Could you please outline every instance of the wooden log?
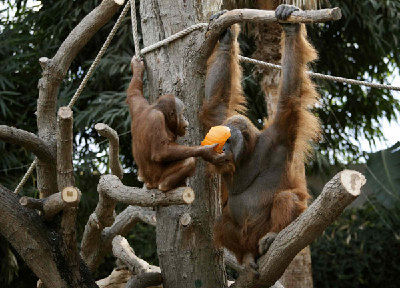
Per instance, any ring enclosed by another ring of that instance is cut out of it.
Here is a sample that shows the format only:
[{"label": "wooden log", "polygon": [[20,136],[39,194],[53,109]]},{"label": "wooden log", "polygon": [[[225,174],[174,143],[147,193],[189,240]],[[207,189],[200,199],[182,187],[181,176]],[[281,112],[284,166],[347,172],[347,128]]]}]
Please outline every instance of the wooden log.
[{"label": "wooden log", "polygon": [[305,247],[313,242],[315,238],[319,236],[327,226],[331,224],[352,201],[360,195],[361,188],[366,182],[365,178],[360,172],[349,170],[344,170],[333,177],[325,186],[319,197],[294,221],[279,233],[266,254],[260,257],[258,263],[260,275],[259,279],[254,279],[253,275],[242,273],[235,283],[235,287],[240,288],[254,288],[269,287],[275,283],[282,275],[287,267],[295,256]]},{"label": "wooden log", "polygon": [[111,172],[112,174],[117,176],[120,179],[124,178],[123,177],[123,170],[121,164],[119,160],[119,138],[117,132],[113,129],[107,125],[103,123],[97,123],[95,126],[96,131],[102,136],[107,138],[109,141],[109,160]]},{"label": "wooden log", "polygon": [[58,115],[57,122],[58,120],[57,141],[57,177],[58,191],[62,191],[66,187],[75,185],[75,181],[73,172],[73,115],[72,110],[68,107],[60,107],[58,111]]},{"label": "wooden log", "polygon": [[195,197],[193,190],[189,187],[181,187],[165,192],[155,189],[149,190],[138,188],[125,186],[115,175],[105,175],[101,177],[98,186],[99,195],[107,195],[107,197],[115,201],[126,204],[146,207],[153,206],[162,206],[190,204],[194,201]]},{"label": "wooden log", "polygon": [[61,195],[62,200],[72,206],[76,206],[79,204],[81,196],[81,194],[80,190],[74,187],[66,187],[62,190]]},{"label": "wooden log", "polygon": [[62,200],[61,196],[61,192],[53,194],[48,197],[40,199],[37,199],[25,196],[21,197],[19,201],[20,204],[29,208],[34,209],[40,210],[45,220],[50,220],[57,214],[65,208],[67,204]]}]

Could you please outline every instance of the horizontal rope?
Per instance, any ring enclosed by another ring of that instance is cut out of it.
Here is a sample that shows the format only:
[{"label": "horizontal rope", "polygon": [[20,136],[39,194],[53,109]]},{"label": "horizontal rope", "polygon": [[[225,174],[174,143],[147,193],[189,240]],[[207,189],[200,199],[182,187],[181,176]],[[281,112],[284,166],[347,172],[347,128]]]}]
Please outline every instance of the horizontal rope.
[{"label": "horizontal rope", "polygon": [[177,33],[170,36],[165,39],[155,43],[141,50],[141,54],[145,54],[157,49],[170,43],[196,30],[203,28],[208,27],[208,23],[199,23],[191,26]]},{"label": "horizontal rope", "polygon": [[[396,86],[381,84],[374,83],[363,81],[346,78],[327,75],[322,74],[313,72],[312,71],[308,71],[308,73],[311,77],[321,79],[339,82],[352,84],[353,85],[361,85],[375,88],[392,90],[399,91],[400,91],[400,87]],[[246,62],[258,65],[265,67],[276,69],[281,69],[281,66],[279,65],[274,64],[257,60],[250,58],[242,56],[239,56],[239,60],[243,62]]]}]

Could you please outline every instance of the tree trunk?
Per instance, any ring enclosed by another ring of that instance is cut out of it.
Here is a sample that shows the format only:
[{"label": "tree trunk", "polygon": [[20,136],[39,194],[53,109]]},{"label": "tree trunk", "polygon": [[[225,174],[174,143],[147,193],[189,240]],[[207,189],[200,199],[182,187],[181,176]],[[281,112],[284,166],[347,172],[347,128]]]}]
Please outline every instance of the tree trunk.
[{"label": "tree trunk", "polygon": [[[195,200],[191,206],[174,206],[157,208],[157,250],[163,278],[163,287],[167,288],[182,287],[206,287],[213,288],[226,286],[226,276],[224,271],[222,251],[213,247],[212,233],[215,219],[220,213],[220,198],[216,190],[220,184],[215,176],[206,175],[206,166],[204,160],[198,160],[195,176],[191,178],[189,184],[195,192]],[[190,34],[154,52],[145,55],[145,60],[151,101],[163,94],[173,93],[186,104],[185,114],[190,121],[190,128],[182,143],[188,145],[199,145],[204,133],[199,122],[198,115],[201,105],[204,92],[205,71],[200,71],[198,52],[204,40],[204,31],[198,31]],[[158,0],[145,0],[140,2],[141,21],[144,46],[148,46],[194,24],[207,21],[209,15],[219,9],[218,1],[190,1]],[[184,214],[185,221],[179,221]]]}]

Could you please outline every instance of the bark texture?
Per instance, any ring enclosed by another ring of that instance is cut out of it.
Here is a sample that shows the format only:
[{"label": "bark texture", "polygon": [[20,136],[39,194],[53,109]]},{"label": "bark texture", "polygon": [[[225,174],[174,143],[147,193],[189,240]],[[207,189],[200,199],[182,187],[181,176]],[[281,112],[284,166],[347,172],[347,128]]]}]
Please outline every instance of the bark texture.
[{"label": "bark texture", "polygon": [[123,177],[123,171],[122,166],[119,160],[119,138],[117,132],[113,129],[107,125],[102,123],[97,123],[95,126],[96,131],[101,135],[109,140],[109,163],[112,174],[117,176],[120,179],[124,178]]},{"label": "bark texture", "polygon": [[[220,213],[220,201],[216,189],[219,184],[215,177],[206,174],[206,167],[204,161],[198,160],[195,176],[190,178],[189,185],[195,191],[196,199],[190,206],[157,207],[157,250],[163,278],[163,287],[167,288],[182,287],[206,287],[213,288],[226,286],[226,278],[223,267],[223,253],[213,247],[212,233],[215,219]],[[190,121],[189,128],[185,137],[180,142],[186,145],[199,145],[204,136],[204,132],[200,126],[198,115],[204,94],[205,70],[200,70],[205,64],[199,62],[199,51],[204,40],[204,30],[198,30],[156,51],[145,55],[145,59],[151,102],[163,94],[174,94],[186,104],[185,115]],[[208,21],[208,16],[221,8],[217,1],[185,1],[145,0],[140,2],[140,11],[143,42],[145,47],[182,30],[196,23]],[[179,220],[184,213],[189,214],[191,220],[188,226],[181,225]]]},{"label": "bark texture", "polygon": [[61,107],[58,112],[58,116],[57,120],[58,122],[57,145],[57,177],[58,191],[62,191],[66,187],[75,186],[73,163],[73,115],[72,110],[68,107]]},{"label": "bark texture", "polygon": [[174,205],[191,204],[194,200],[195,196],[193,190],[189,187],[181,187],[165,192],[156,189],[148,190],[134,187],[124,186],[117,176],[113,175],[105,175],[101,177],[98,186],[98,190],[101,198],[105,197],[111,201],[132,205],[147,207],[164,206]]}]

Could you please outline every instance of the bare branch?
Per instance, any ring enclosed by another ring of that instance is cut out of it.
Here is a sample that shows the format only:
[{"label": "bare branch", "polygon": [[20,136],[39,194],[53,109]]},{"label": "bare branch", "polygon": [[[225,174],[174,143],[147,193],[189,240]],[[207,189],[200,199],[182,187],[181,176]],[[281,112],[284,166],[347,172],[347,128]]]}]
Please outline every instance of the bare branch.
[{"label": "bare branch", "polygon": [[[274,11],[251,9],[236,9],[227,12],[215,20],[211,22],[206,36],[206,40],[202,46],[202,54],[207,58],[211,53],[221,33],[230,26],[236,23],[248,22],[255,23],[267,23],[277,21]],[[342,16],[340,8],[334,8],[332,9],[309,10],[303,11],[302,10],[293,12],[291,16],[285,21],[279,21],[282,23],[315,23],[339,20]]]},{"label": "bare branch", "polygon": [[105,175],[100,178],[98,186],[99,195],[106,195],[111,199],[118,202],[131,205],[136,205],[145,207],[152,206],[165,206],[174,205],[191,204],[194,200],[195,196],[193,190],[189,187],[180,187],[176,189],[165,192],[153,189],[154,190],[149,190],[125,186],[115,175]]},{"label": "bare branch", "polygon": [[37,156],[41,161],[48,162],[55,162],[56,158],[54,154],[49,148],[47,144],[36,135],[27,131],[4,125],[0,125],[0,140],[10,143],[19,145],[23,147]]},{"label": "bare branch", "polygon": [[38,199],[33,198],[24,196],[19,199],[19,203],[23,206],[41,211],[45,220],[51,220],[55,215],[64,210],[69,206],[78,206],[81,197],[81,193],[78,188],[72,187],[67,187],[63,191],[53,194],[46,198]]},{"label": "bare branch", "polygon": [[333,177],[325,186],[319,197],[312,203],[308,209],[304,212],[293,222],[279,233],[266,254],[262,256],[258,262],[260,269],[260,279],[254,279],[248,274],[241,274],[236,283],[236,287],[242,288],[269,287],[279,279],[291,261],[303,248],[312,243],[313,240],[320,235],[327,226],[331,224],[352,201],[359,196],[361,187],[366,183],[365,177],[361,173],[350,170],[344,170]]},{"label": "bare branch", "polygon": [[109,276],[103,279],[96,281],[96,284],[101,288],[125,288],[126,284],[132,276],[132,273],[127,269],[114,269]]},{"label": "bare branch", "polygon": [[136,275],[128,282],[126,287],[132,287],[137,288],[142,287],[144,288],[149,286],[158,285],[162,283],[161,272],[160,268],[155,266],[151,265],[145,261],[136,256],[133,250],[130,246],[127,240],[123,237],[118,235],[114,238],[112,242],[113,248],[113,252],[114,256],[118,258],[128,266],[131,271],[135,271]]},{"label": "bare branch", "polygon": [[[86,16],[82,20],[71,32],[58,50],[55,56],[51,59],[44,57],[40,58],[39,62],[43,70],[42,78],[38,82],[39,96],[37,104],[37,113],[38,135],[50,148],[56,154],[56,136],[57,131],[56,110],[57,97],[61,81],[65,76],[69,68],[71,63],[78,53],[101,27],[108,22],[111,18],[118,10],[124,1],[120,0],[103,0],[99,6],[98,6]],[[41,193],[41,196],[46,197],[57,191],[57,175],[55,167],[55,160],[53,165],[46,165],[39,159],[37,166],[38,184],[38,188]]]},{"label": "bare branch", "polygon": [[110,144],[109,151],[109,158],[110,166],[112,174],[117,176],[120,179],[124,178],[123,177],[123,172],[121,164],[119,160],[119,138],[117,132],[113,129],[107,125],[102,123],[96,123],[95,128],[99,134],[108,139]]},{"label": "bare branch", "polygon": [[95,213],[91,215],[88,222],[85,227],[85,231],[83,236],[81,249],[83,258],[91,270],[95,270],[105,256],[111,249],[111,244],[114,237],[118,235],[126,235],[136,223],[140,221],[154,226],[156,222],[155,217],[155,212],[148,208],[133,206],[128,206],[124,211],[117,215],[114,222],[111,227],[104,228],[99,221]]},{"label": "bare branch", "polygon": [[58,114],[58,122],[57,145],[57,179],[58,187],[59,191],[66,187],[75,185],[75,181],[73,172],[73,114],[71,109],[67,107],[60,107]]}]

